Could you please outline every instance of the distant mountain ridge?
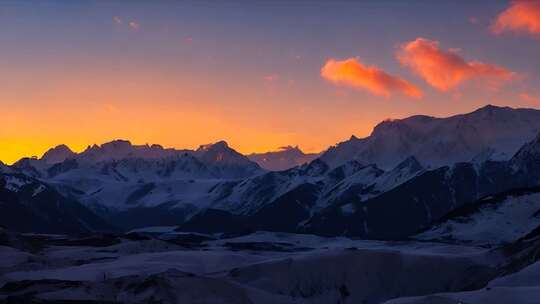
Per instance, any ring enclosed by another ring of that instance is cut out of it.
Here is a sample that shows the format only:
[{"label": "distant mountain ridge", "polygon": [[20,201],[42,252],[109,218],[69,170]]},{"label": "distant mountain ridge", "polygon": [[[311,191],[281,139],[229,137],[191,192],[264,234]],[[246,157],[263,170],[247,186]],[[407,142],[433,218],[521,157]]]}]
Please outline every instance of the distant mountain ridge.
[{"label": "distant mountain ridge", "polygon": [[259,164],[262,168],[273,171],[279,171],[284,170],[300,165],[304,164],[313,160],[318,157],[321,153],[305,153],[297,146],[286,146],[284,147],[280,147],[278,151],[262,153],[254,153],[247,155],[249,159]]},{"label": "distant mountain ridge", "polygon": [[[410,157],[388,172],[373,165],[363,165],[354,160],[333,169],[320,158],[304,166],[280,172],[270,172],[235,183],[223,183],[210,191],[216,202],[210,209],[203,210],[179,228],[185,231],[220,232],[209,230],[213,222],[227,222],[227,231],[263,230],[310,233],[329,236],[343,235],[374,239],[403,239],[436,222],[449,213],[483,197],[515,189],[527,188],[540,186],[540,170],[536,169],[540,162],[540,132],[534,140],[524,145],[522,149],[508,161],[486,161],[480,164],[468,162],[458,163],[433,169],[424,169],[414,157]],[[526,227],[535,227],[537,217],[529,217]],[[536,209],[529,214],[538,214],[540,210]]]},{"label": "distant mountain ridge", "polygon": [[[354,137],[329,149],[318,158],[284,170],[266,170],[248,157],[236,151],[223,141],[201,146],[195,150],[166,149],[158,145],[134,145],[124,139],[92,146],[80,153],[74,153],[65,146],[58,146],[45,153],[41,159],[25,158],[10,166],[0,166],[2,174],[21,174],[53,189],[63,196],[82,204],[104,220],[128,229],[154,225],[179,225],[182,230],[210,232],[210,228],[234,231],[249,229],[313,233],[327,235],[352,235],[366,238],[391,239],[407,237],[436,221],[452,210],[487,195],[522,187],[535,187],[540,181],[540,111],[487,106],[471,113],[444,118],[415,116],[401,120],[383,122],[375,128],[372,135],[363,139]],[[299,148],[288,147],[282,151],[257,156],[278,159],[277,165],[297,161],[306,155]],[[228,223],[226,228],[215,223]],[[288,160],[281,163],[282,156]]]},{"label": "distant mountain ridge", "polygon": [[[39,160],[48,165],[58,163],[70,158],[93,162],[131,158],[154,159],[172,157],[186,153],[201,157],[207,147],[220,146],[229,148],[228,155],[232,158],[222,160],[222,164],[233,159],[245,163],[246,158],[267,170],[276,171],[285,170],[311,161],[319,157],[331,167],[336,167],[351,160],[357,160],[362,163],[377,164],[380,168],[391,169],[409,156],[414,156],[423,166],[434,168],[459,162],[494,160],[509,160],[524,143],[530,141],[540,130],[540,110],[532,109],[502,107],[487,105],[472,112],[443,118],[420,115],[416,115],[401,119],[386,120],[376,125],[370,135],[364,138],[359,138],[353,135],[349,140],[337,144],[320,153],[305,153],[297,146],[286,146],[277,151],[242,155],[229,147],[224,140],[208,145],[202,145],[196,150],[164,148],[160,145],[134,145],[126,140],[116,140],[100,145],[92,145],[80,153],[74,153],[65,145],[60,145],[47,151]],[[27,162],[36,167],[41,166],[33,159],[23,158],[18,163]]]},{"label": "distant mountain ridge", "polygon": [[41,156],[41,160],[48,164],[54,164],[62,162],[66,160],[67,159],[76,157],[76,153],[71,150],[67,145],[62,144],[55,147],[46,151],[42,157]]},{"label": "distant mountain ridge", "polygon": [[204,145],[196,150],[181,150],[170,148],[164,148],[159,145],[133,145],[129,140],[116,140],[100,145],[92,145],[80,153],[74,153],[65,145],[60,145],[49,150],[40,158],[22,158],[11,166],[35,177],[46,177],[48,172],[56,176],[67,169],[74,169],[83,166],[95,166],[99,164],[114,163],[125,163],[129,160],[140,163],[145,162],[173,162],[178,159],[191,160],[199,166],[205,165],[213,167],[214,171],[220,171],[225,175],[230,174],[225,170],[237,171],[231,174],[239,177],[248,176],[257,171],[261,170],[258,165],[228,146],[226,142],[222,141],[212,144]]}]

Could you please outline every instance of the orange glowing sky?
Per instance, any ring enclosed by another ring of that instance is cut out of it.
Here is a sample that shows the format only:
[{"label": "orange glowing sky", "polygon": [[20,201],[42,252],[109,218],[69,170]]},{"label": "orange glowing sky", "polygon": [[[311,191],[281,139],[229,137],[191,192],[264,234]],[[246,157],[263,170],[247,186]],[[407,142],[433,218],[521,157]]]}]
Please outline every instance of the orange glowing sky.
[{"label": "orange glowing sky", "polygon": [[367,136],[376,123],[387,118],[400,118],[415,114],[442,116],[471,111],[488,103],[518,107],[540,107],[540,41],[539,37],[540,1],[454,3],[405,1],[385,2],[263,2],[243,1],[216,3],[157,1],[66,1],[6,1],[0,11],[0,69],[0,102],[2,106],[0,133],[0,160],[9,164],[25,156],[40,156],[50,147],[63,143],[80,152],[89,145],[117,139],[130,139],[134,144],[157,143],[166,147],[195,148],[202,144],[223,140],[242,153],[272,151],[281,146],[298,145],[307,152],[318,152],[353,135]]}]

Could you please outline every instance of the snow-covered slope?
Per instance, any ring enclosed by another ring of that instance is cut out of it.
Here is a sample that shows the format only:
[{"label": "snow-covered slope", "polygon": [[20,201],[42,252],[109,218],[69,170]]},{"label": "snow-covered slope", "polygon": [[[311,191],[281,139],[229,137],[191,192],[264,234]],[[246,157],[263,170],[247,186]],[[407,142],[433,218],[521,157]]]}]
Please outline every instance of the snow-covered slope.
[{"label": "snow-covered slope", "polygon": [[[524,145],[520,152],[508,161],[476,163],[460,163],[431,170],[412,170],[411,178],[386,191],[378,193],[374,190],[377,186],[373,187],[364,200],[351,199],[351,203],[343,205],[337,204],[331,205],[311,217],[309,221],[305,222],[303,231],[322,234],[337,235],[347,234],[369,238],[383,239],[388,238],[393,239],[407,237],[436,222],[452,211],[486,196],[518,189],[540,186],[540,176],[538,168],[540,161],[540,154],[536,153],[540,142],[537,138]],[[522,210],[512,207],[507,212],[531,212],[529,209]],[[363,194],[365,190],[354,191]],[[533,222],[538,221],[533,218]]]},{"label": "snow-covered slope", "polygon": [[[181,223],[183,218],[201,209],[207,208],[211,201],[208,192],[212,187],[221,182],[232,181],[256,175],[265,172],[258,165],[228,146],[224,141],[203,146],[196,151],[184,150],[166,149],[158,145],[134,145],[124,140],[116,140],[102,145],[95,145],[78,154],[72,154],[67,146],[59,146],[48,151],[41,159],[31,158],[22,159],[10,168],[16,172],[42,180],[53,186],[65,195],[76,199],[105,217],[118,222],[130,229],[147,225],[160,224],[156,221],[161,217],[167,223],[172,225]],[[148,215],[143,217],[145,207]]]},{"label": "snow-covered slope", "polygon": [[389,169],[395,166],[409,156],[414,156],[425,166],[437,167],[458,162],[470,161],[481,156],[496,160],[509,160],[523,144],[534,138],[540,130],[540,111],[532,109],[517,109],[488,105],[473,112],[446,118],[438,118],[418,115],[403,119],[387,120],[377,125],[370,136],[362,139],[354,137],[327,150],[321,157],[332,167],[352,159],[356,159],[364,163],[374,163],[383,168]]},{"label": "snow-covered slope", "polygon": [[263,208],[273,204],[280,199],[300,189],[310,189],[307,211],[311,213],[332,204],[348,191],[352,189],[357,190],[368,187],[384,172],[375,166],[370,165],[366,166],[354,161],[346,163],[332,170],[322,161],[317,159],[305,165],[284,171],[266,173],[262,175],[247,179],[239,183],[234,184],[228,183],[223,183],[217,186],[212,192],[216,199],[213,207],[244,215],[252,215]]},{"label": "snow-covered slope", "polygon": [[[48,170],[50,176],[47,180],[61,191],[75,197],[88,206],[97,211],[102,210],[108,214],[136,208],[183,209],[194,211],[208,207],[210,202],[208,191],[217,184],[236,177],[241,171],[240,167],[222,167],[208,166],[193,155],[188,153],[163,159],[150,159],[132,158],[94,163],[80,163],[76,159],[72,165],[68,161],[56,165]],[[143,217],[139,217],[140,224],[128,227],[139,227],[150,223],[145,223]],[[183,220],[179,218],[177,224]]]},{"label": "snow-covered slope", "polygon": [[535,178],[540,177],[540,133],[534,140],[529,142],[519,149],[512,159],[510,164],[513,170],[517,171],[521,171]]},{"label": "snow-covered slope", "polygon": [[263,172],[259,165],[252,161],[248,158],[229,147],[225,141],[219,141],[219,142],[212,144],[200,146],[193,154],[205,164],[213,167],[217,171],[220,176],[238,178],[246,177],[258,174]]},{"label": "snow-covered slope", "polygon": [[259,164],[262,168],[273,171],[277,171],[286,170],[309,162],[313,160],[320,155],[317,153],[305,153],[297,146],[285,146],[287,147],[282,147],[277,151],[273,152],[259,153],[254,153],[246,156],[251,160]]},{"label": "snow-covered slope", "polygon": [[[0,273],[0,297],[8,295],[14,297],[23,295],[52,300],[81,300],[120,301],[124,303],[221,303],[241,304],[258,303],[308,304],[325,303],[356,303],[377,304],[400,295],[409,296],[440,292],[460,291],[488,277],[496,264],[496,260],[485,256],[487,250],[480,248],[422,243],[404,243],[398,244],[352,240],[343,238],[322,238],[303,235],[259,233],[251,236],[204,241],[202,245],[205,250],[182,247],[171,242],[154,239],[135,241],[120,238],[112,245],[102,247],[90,246],[52,246],[42,251],[39,259],[20,266],[14,264]],[[21,253],[9,251],[6,256],[21,255]]]},{"label": "snow-covered slope", "polygon": [[0,224],[15,231],[49,233],[82,233],[94,231],[113,231],[114,227],[96,215],[74,199],[63,196],[51,186],[31,177],[18,173],[14,174],[0,174]]},{"label": "snow-covered slope", "polygon": [[460,242],[487,245],[495,245],[512,242],[528,234],[540,225],[540,188],[514,191],[484,198],[474,203],[469,204],[455,210],[445,217],[443,221],[425,232],[415,236],[416,239]]},{"label": "snow-covered slope", "polygon": [[[250,159],[231,148],[224,141],[202,146],[195,151],[168,149],[155,145],[135,145],[123,140],[93,146],[73,156],[66,147],[56,147],[42,159],[26,158],[13,165],[11,169],[54,185],[64,195],[75,198],[102,215],[126,222],[129,229],[150,225],[160,225],[158,218],[166,218],[166,225],[183,224],[187,219],[190,229],[225,229],[219,225],[210,225],[209,221],[229,223],[233,226],[282,231],[300,231],[336,235],[346,234],[371,238],[400,238],[408,236],[436,221],[455,208],[484,196],[520,187],[532,187],[540,184],[540,136],[519,149],[526,140],[534,138],[540,126],[540,110],[516,109],[488,106],[471,113],[445,118],[415,116],[401,120],[385,121],[377,126],[370,137],[359,139],[355,137],[330,149],[322,156],[308,163],[283,171],[266,171]],[[144,210],[153,221],[145,222]],[[432,167],[449,162],[450,166]],[[62,162],[49,164],[65,157]]]},{"label": "snow-covered slope", "polygon": [[[379,195],[414,177],[421,169],[413,159],[409,159],[393,170],[385,172],[374,165],[364,165],[354,160],[332,169],[320,159],[316,159],[309,164],[283,171],[267,173],[241,181],[220,183],[209,191],[213,201],[210,208],[217,210],[211,212],[203,211],[180,228],[187,231],[218,232],[227,223],[227,229],[238,231],[248,228],[257,230],[288,231],[296,231],[301,228],[302,224],[326,209],[334,206],[355,209],[357,204],[365,200]],[[213,225],[218,222],[225,224]]]},{"label": "snow-covered slope", "polygon": [[[441,304],[466,303],[515,304],[535,304],[539,303],[540,295],[540,261],[533,256],[525,266],[526,267],[515,272],[498,277],[492,280],[483,288],[471,291],[453,292],[440,293],[414,297],[402,297],[385,302],[383,304]],[[512,263],[512,257],[510,257],[506,263]]]}]

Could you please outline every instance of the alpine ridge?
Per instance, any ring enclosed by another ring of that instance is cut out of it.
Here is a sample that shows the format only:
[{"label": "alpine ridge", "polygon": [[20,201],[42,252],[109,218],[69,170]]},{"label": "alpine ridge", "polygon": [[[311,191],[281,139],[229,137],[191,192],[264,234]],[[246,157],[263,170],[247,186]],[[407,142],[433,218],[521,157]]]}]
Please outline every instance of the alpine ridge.
[{"label": "alpine ridge", "polygon": [[[155,225],[173,225],[184,231],[218,232],[226,228],[216,222],[228,223],[226,229],[232,231],[258,230],[313,233],[323,235],[344,235],[380,239],[399,239],[410,236],[436,222],[450,212],[482,197],[518,188],[535,187],[540,179],[539,156],[540,111],[531,109],[515,109],[488,105],[470,113],[443,118],[418,115],[403,119],[385,121],[377,125],[369,137],[363,138],[352,137],[347,141],[330,148],[317,158],[304,162],[307,156],[298,147],[289,147],[277,152],[245,156],[231,148],[225,141],[204,145],[195,150],[164,148],[159,145],[135,145],[124,139],[87,147],[82,153],[74,153],[66,145],[60,145],[46,152],[42,158],[24,158],[12,165],[2,167],[2,174],[20,174],[44,184],[66,198],[73,199],[105,221],[116,224],[119,229],[131,229]],[[304,163],[282,170],[265,170],[257,162],[277,164],[277,166],[287,167],[297,162]]]}]

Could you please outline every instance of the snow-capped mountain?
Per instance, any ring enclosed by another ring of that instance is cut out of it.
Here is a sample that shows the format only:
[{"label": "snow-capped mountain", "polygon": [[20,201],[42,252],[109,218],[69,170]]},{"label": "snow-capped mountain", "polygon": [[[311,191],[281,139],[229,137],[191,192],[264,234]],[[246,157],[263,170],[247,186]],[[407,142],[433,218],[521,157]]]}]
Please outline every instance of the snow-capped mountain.
[{"label": "snow-capped mountain", "polygon": [[[128,229],[161,224],[180,225],[183,230],[214,232],[227,228],[232,231],[255,229],[295,232],[306,232],[327,235],[352,235],[367,238],[390,239],[407,237],[437,221],[453,210],[488,195],[519,188],[537,186],[540,179],[540,136],[531,135],[540,123],[534,119],[540,111],[487,106],[472,113],[445,118],[418,116],[380,123],[369,138],[353,138],[330,149],[322,156],[302,165],[280,171],[266,171],[223,141],[203,146],[196,150],[166,149],[158,145],[133,145],[127,141],[119,140],[91,147],[73,156],[66,147],[57,147],[41,159],[25,158],[7,168],[53,186],[61,193],[82,203],[101,216]],[[516,152],[513,157],[506,157],[512,151]],[[451,164],[443,166],[436,165],[444,162]],[[468,162],[455,162],[463,158]]]},{"label": "snow-capped mountain", "polygon": [[[249,227],[254,230],[289,231],[296,231],[301,228],[302,224],[326,209],[335,206],[350,208],[352,213],[356,205],[364,200],[381,194],[381,191],[393,188],[413,177],[422,170],[414,159],[408,159],[391,171],[386,172],[374,165],[365,165],[354,160],[332,169],[322,160],[316,159],[310,163],[284,171],[270,172],[241,181],[220,183],[211,189],[210,193],[213,202],[210,206],[212,212],[204,211],[188,221],[181,229],[209,232],[218,232],[209,230],[213,222],[227,222],[228,229],[241,230]],[[216,230],[224,228],[214,226]]]},{"label": "snow-capped mountain", "polygon": [[249,230],[270,230],[312,233],[326,235],[348,235],[379,239],[402,239],[439,220],[450,212],[488,195],[520,188],[537,186],[540,182],[536,167],[540,160],[535,152],[537,140],[528,143],[509,161],[486,161],[482,163],[459,163],[434,169],[425,169],[415,157],[409,157],[388,172],[373,165],[366,165],[353,160],[333,169],[320,158],[306,165],[280,172],[270,172],[238,182],[217,184],[210,192],[213,202],[210,207],[212,211],[205,210],[189,220],[181,229],[186,230],[212,232],[209,228],[212,222],[227,223],[229,229],[234,226],[236,231]]},{"label": "snow-capped mountain", "polygon": [[247,177],[263,171],[258,165],[228,146],[226,142],[220,142],[202,146],[197,151],[187,150],[166,149],[159,145],[132,145],[129,141],[121,140],[117,140],[100,145],[94,145],[89,147],[84,151],[78,154],[71,152],[67,146],[61,145],[46,152],[41,159],[31,158],[22,158],[11,167],[34,177],[51,178],[56,178],[69,176],[82,177],[99,174],[117,180],[151,180],[159,178],[173,179],[184,178],[238,178]]},{"label": "snow-capped mountain", "polygon": [[67,146],[62,144],[50,149],[44,153],[44,154],[41,158],[42,161],[48,164],[54,164],[62,162],[69,158],[73,158],[77,155]]},{"label": "snow-capped mountain", "polygon": [[[245,178],[265,172],[258,165],[228,146],[226,142],[205,145],[195,151],[187,150],[165,149],[158,145],[133,145],[128,141],[116,140],[102,145],[95,145],[78,154],[70,154],[66,146],[60,146],[49,151],[40,159],[25,157],[9,168],[27,176],[39,179],[53,186],[65,195],[76,199],[102,216],[112,221],[118,222],[124,226],[132,228],[155,224],[168,218],[172,225],[183,222],[183,217],[209,206],[208,190],[220,182]],[[60,162],[55,161],[65,158]]]},{"label": "snow-capped mountain", "polygon": [[279,171],[289,169],[293,167],[307,163],[313,160],[319,156],[319,153],[305,153],[297,146],[285,146],[287,147],[282,147],[277,151],[273,152],[259,153],[255,153],[247,155],[249,159],[259,164],[262,168],[273,171]]},{"label": "snow-capped mountain", "polygon": [[216,143],[200,146],[193,154],[204,163],[214,168],[219,174],[234,178],[241,178],[257,174],[262,172],[261,168],[257,164],[228,146],[228,144],[224,141],[220,141]]},{"label": "snow-capped mountain", "polygon": [[434,168],[459,162],[467,162],[482,156],[492,160],[509,160],[524,143],[534,138],[540,130],[540,110],[528,109],[517,109],[488,105],[473,112],[444,118],[440,118],[418,115],[403,119],[388,120],[380,123],[374,129],[370,136],[360,139],[354,137],[327,150],[321,157],[332,167],[352,159],[356,159],[364,163],[373,163],[382,168],[392,168],[409,156],[415,156],[423,166]]},{"label": "snow-capped mountain", "polygon": [[334,205],[322,211],[310,219],[304,226],[306,231],[325,234],[347,234],[380,239],[392,239],[406,237],[439,220],[450,212],[486,196],[521,188],[536,187],[540,184],[540,177],[537,166],[540,161],[537,153],[538,145],[538,138],[523,146],[517,154],[508,161],[487,161],[481,164],[471,163],[459,163],[430,170],[420,171],[408,180],[388,190],[361,202],[357,202],[351,207],[344,209]]},{"label": "snow-capped mountain", "polygon": [[166,149],[159,145],[134,145],[130,142],[126,140],[116,140],[100,145],[94,145],[90,146],[85,150],[76,156],[75,158],[83,162],[89,162],[93,163],[103,161],[121,160],[127,158],[155,159],[160,158],[164,158],[176,155],[183,152],[175,149]]},{"label": "snow-capped mountain", "polygon": [[10,166],[10,168],[18,172],[37,178],[42,177],[45,169],[51,165],[46,163],[46,162],[35,158],[26,157],[19,160]]},{"label": "snow-capped mountain", "polygon": [[63,191],[69,192],[87,205],[97,210],[105,208],[111,211],[124,211],[129,209],[145,207],[154,208],[161,206],[168,209],[181,208],[195,209],[206,207],[207,203],[208,190],[219,182],[247,177],[263,171],[257,165],[228,147],[225,143],[211,146],[207,146],[192,153],[188,152],[179,153],[163,158],[125,158],[117,160],[90,162],[86,160],[70,159],[50,167],[47,171],[48,180],[59,187]]}]

